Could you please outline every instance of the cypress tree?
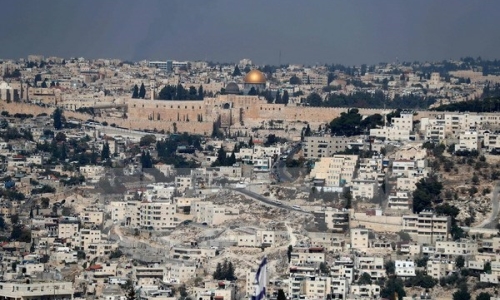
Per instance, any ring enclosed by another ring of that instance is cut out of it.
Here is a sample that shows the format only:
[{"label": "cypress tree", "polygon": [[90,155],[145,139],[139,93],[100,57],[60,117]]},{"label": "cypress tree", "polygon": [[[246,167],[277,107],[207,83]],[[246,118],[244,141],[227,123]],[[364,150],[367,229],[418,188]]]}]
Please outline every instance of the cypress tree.
[{"label": "cypress tree", "polygon": [[139,89],[137,85],[134,85],[133,90],[132,98],[136,99],[139,98]]},{"label": "cypress tree", "polygon": [[144,84],[145,83],[141,83],[140,89],[139,92],[139,98],[144,99],[146,94],[146,90]]}]

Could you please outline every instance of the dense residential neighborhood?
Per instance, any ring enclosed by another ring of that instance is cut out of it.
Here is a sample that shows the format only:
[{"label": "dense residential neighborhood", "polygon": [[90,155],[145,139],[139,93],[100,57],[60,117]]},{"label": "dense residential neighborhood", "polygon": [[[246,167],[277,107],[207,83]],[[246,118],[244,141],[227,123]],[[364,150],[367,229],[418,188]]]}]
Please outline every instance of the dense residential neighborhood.
[{"label": "dense residential neighborhood", "polygon": [[433,63],[398,63],[353,67],[318,65],[257,66],[247,58],[234,65],[199,61],[151,61],[129,62],[117,60],[31,56],[23,60],[4,60],[0,65],[0,140],[1,175],[0,250],[1,264],[0,297],[15,299],[150,299],[234,300],[252,297],[263,257],[267,260],[266,296],[270,299],[472,299],[497,299],[500,274],[499,188],[500,170],[500,64],[471,58]]}]

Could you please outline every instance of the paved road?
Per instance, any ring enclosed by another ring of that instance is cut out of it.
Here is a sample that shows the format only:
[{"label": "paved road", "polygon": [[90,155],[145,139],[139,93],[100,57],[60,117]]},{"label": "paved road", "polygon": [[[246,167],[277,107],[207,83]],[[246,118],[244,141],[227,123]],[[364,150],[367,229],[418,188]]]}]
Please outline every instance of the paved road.
[{"label": "paved road", "polygon": [[492,210],[490,216],[480,224],[474,227],[479,228],[484,228],[495,229],[498,223],[498,215],[500,211],[499,193],[500,191],[500,184],[497,184],[492,193]]},{"label": "paved road", "polygon": [[281,208],[293,211],[307,214],[311,214],[312,213],[300,210],[295,209],[288,205],[284,204],[280,205],[269,199],[257,193],[252,192],[247,190],[243,188],[229,188],[229,189],[240,193],[244,195],[264,203],[278,208]]},{"label": "paved road", "polygon": [[[275,164],[276,165],[276,169],[278,176],[280,182],[291,182],[295,180],[290,174],[287,170],[286,165],[286,161],[284,160],[279,159]],[[286,159],[291,159],[300,149],[300,147],[301,146],[297,145],[292,148]]]}]

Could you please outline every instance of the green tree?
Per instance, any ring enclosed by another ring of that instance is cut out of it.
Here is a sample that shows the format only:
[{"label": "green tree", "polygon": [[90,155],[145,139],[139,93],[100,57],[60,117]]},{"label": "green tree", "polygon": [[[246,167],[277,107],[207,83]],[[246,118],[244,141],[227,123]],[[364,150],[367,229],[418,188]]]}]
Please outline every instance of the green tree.
[{"label": "green tree", "polygon": [[426,267],[427,265],[427,261],[428,263],[429,258],[428,256],[424,256],[424,257],[418,259],[417,258],[415,262],[416,262],[417,267]]},{"label": "green tree", "polygon": [[481,292],[481,293],[477,295],[476,300],[489,300],[491,299],[491,295],[489,293],[485,292]]},{"label": "green tree", "polygon": [[431,176],[426,178],[421,179],[416,185],[416,189],[413,193],[413,209],[414,213],[419,213],[426,209],[432,208],[432,204],[436,202],[440,199],[440,194],[442,189],[442,185],[435,176]]},{"label": "green tree", "polygon": [[412,240],[410,235],[407,233],[403,231],[399,231],[401,232],[398,232],[398,234],[400,238],[400,240],[404,242],[408,242]]},{"label": "green tree", "polygon": [[279,90],[278,90],[275,97],[275,104],[282,104],[282,98],[280,93]]},{"label": "green tree", "polygon": [[236,280],[235,274],[235,270],[232,262],[230,261],[229,261],[227,266],[227,270],[225,270],[225,278],[223,279],[227,280],[232,281]]},{"label": "green tree", "polygon": [[146,94],[146,90],[144,84],[145,83],[141,83],[141,85],[139,91],[139,95],[138,93],[139,98],[144,99]]},{"label": "green tree", "polygon": [[139,89],[136,83],[133,88],[133,91],[132,98],[136,99],[139,98]]},{"label": "green tree", "polygon": [[50,199],[45,197],[41,198],[41,205],[43,209],[47,209],[49,207]]},{"label": "green tree", "polygon": [[217,157],[216,161],[211,165],[213,166],[224,166],[227,164],[228,160],[226,152],[222,146],[221,147],[218,151],[217,156]]},{"label": "green tree", "polygon": [[248,93],[248,95],[257,95],[257,89],[256,91],[255,87],[251,87]]},{"label": "green tree", "polygon": [[323,100],[319,94],[315,92],[312,92],[306,99],[306,103],[310,106],[315,107],[319,107],[323,105]]},{"label": "green tree", "polygon": [[462,283],[464,284],[461,284],[457,291],[454,293],[453,294],[453,300],[471,300],[471,296],[468,290],[467,284],[466,283]]},{"label": "green tree", "polygon": [[461,256],[459,256],[455,259],[456,267],[460,269],[464,267],[465,265],[465,261],[464,257],[460,255]]},{"label": "green tree", "polygon": [[4,220],[3,216],[0,216],[0,230],[5,230],[6,226],[5,220]]},{"label": "green tree", "polygon": [[325,262],[321,262],[319,266],[319,269],[322,274],[329,274],[330,272],[330,270],[328,266]]},{"label": "green tree", "polygon": [[492,271],[491,264],[489,261],[484,264],[484,268],[483,271],[488,274],[491,274]]},{"label": "green tree", "polygon": [[19,222],[19,215],[17,214],[12,214],[10,217],[11,224],[15,225],[16,224]]},{"label": "green tree", "polygon": [[47,84],[47,79],[46,79],[42,82],[41,87],[43,88],[47,88],[48,87]]},{"label": "green tree", "polygon": [[287,90],[286,89],[283,93],[282,99],[282,103],[286,105],[288,105],[289,101],[289,94]]},{"label": "green tree", "polygon": [[241,76],[242,74],[238,66],[236,65],[232,74],[233,77],[237,76]]},{"label": "green tree", "polygon": [[388,299],[392,299],[396,292],[398,296],[398,300],[402,300],[406,295],[406,293],[404,289],[404,285],[403,281],[399,278],[395,277],[390,277],[386,282],[385,286],[382,288],[381,292],[381,296]]},{"label": "green tree", "polygon": [[204,98],[204,92],[203,87],[201,84],[198,89],[198,100],[203,100]]},{"label": "green tree", "polygon": [[292,85],[300,85],[302,83],[300,79],[295,75],[294,75],[290,78],[289,83]]},{"label": "green tree", "polygon": [[395,265],[394,261],[387,261],[384,266],[386,271],[386,274],[389,276],[394,274],[395,272]]},{"label": "green tree", "polygon": [[472,182],[474,185],[478,185],[480,181],[478,176],[475,174],[474,174],[472,178]]},{"label": "green tree", "polygon": [[130,283],[127,283],[127,291],[126,300],[136,300],[137,298],[136,292],[133,284],[129,279]]},{"label": "green tree", "polygon": [[103,146],[101,153],[101,160],[106,160],[110,158],[110,150],[108,142],[106,141]]},{"label": "green tree", "polygon": [[144,146],[149,146],[156,143],[156,136],[152,134],[147,134],[149,135],[142,136],[140,139],[140,143],[139,143],[141,147]]},{"label": "green tree", "polygon": [[278,292],[277,296],[277,300],[287,300],[287,298],[283,290],[284,289],[279,289]]},{"label": "green tree", "polygon": [[216,266],[216,269],[214,273],[213,274],[213,278],[216,280],[221,280],[222,276],[222,265],[219,261]]},{"label": "green tree", "polygon": [[287,255],[288,261],[290,264],[291,260],[291,255],[293,251],[293,246],[291,245],[289,245],[287,251]]},{"label": "green tree", "polygon": [[143,151],[141,155],[141,163],[142,169],[148,169],[153,167],[153,163],[152,158],[149,151]]},{"label": "green tree", "polygon": [[60,130],[62,127],[62,112],[60,108],[56,108],[53,114],[53,125],[56,130]]},{"label": "green tree", "polygon": [[14,225],[11,232],[10,237],[11,240],[15,240],[20,242],[24,242],[28,243],[31,242],[31,231],[20,224],[15,224],[17,225]]},{"label": "green tree", "polygon": [[332,135],[342,135],[349,136],[358,135],[362,133],[361,126],[362,117],[359,113],[359,109],[350,109],[347,113],[342,111],[341,115],[330,122],[329,126]]},{"label": "green tree", "polygon": [[344,208],[348,209],[352,208],[352,194],[350,190],[346,190],[348,191],[344,192],[343,196],[345,200],[345,203]]},{"label": "green tree", "polygon": [[358,282],[358,284],[362,285],[371,284],[372,282],[371,276],[367,273],[365,272],[359,277]]}]

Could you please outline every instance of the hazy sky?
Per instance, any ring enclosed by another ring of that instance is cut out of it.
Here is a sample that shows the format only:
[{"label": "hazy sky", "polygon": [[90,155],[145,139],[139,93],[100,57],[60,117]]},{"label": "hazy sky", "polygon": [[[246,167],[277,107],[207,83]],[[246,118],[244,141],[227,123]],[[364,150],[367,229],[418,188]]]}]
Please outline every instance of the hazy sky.
[{"label": "hazy sky", "polygon": [[234,62],[247,57],[258,63],[278,64],[281,52],[281,63],[334,63],[353,64],[401,61],[426,60],[438,60],[468,56],[488,58],[500,58],[500,0],[473,1],[469,0],[242,0],[16,0],[3,0],[2,5],[2,21],[0,27],[0,58],[18,58],[33,54],[51,56],[99,58],[118,58],[132,60],[152,59],[203,60]]}]

